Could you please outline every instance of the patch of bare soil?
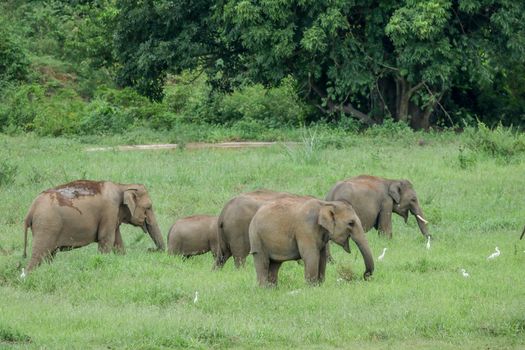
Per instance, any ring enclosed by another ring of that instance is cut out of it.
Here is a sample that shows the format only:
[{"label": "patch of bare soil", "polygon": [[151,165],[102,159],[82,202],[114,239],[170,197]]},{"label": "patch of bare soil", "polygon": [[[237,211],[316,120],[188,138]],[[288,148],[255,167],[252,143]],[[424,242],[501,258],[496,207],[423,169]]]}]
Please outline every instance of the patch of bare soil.
[{"label": "patch of bare soil", "polygon": [[[184,149],[192,149],[215,148],[246,148],[265,147],[272,146],[278,144],[278,142],[225,142],[223,143],[188,143],[183,146]],[[181,146],[174,144],[152,144],[148,145],[130,145],[110,147],[96,147],[88,148],[85,150],[89,152],[102,151],[110,151],[114,150],[121,151],[148,150],[171,149],[181,148]],[[288,142],[285,144],[294,144]]]}]

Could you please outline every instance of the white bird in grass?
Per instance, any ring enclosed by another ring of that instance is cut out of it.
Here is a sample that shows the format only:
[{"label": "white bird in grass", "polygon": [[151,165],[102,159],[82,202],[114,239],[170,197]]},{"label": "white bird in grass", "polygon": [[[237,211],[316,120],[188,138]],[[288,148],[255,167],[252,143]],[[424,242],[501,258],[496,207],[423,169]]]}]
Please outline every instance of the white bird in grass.
[{"label": "white bird in grass", "polygon": [[494,259],[500,255],[500,251],[498,247],[496,247],[495,250],[495,252],[491,254],[491,255],[487,257],[487,260]]},{"label": "white bird in grass", "polygon": [[431,247],[430,243],[431,237],[429,236],[428,235],[426,245],[426,249],[430,249],[430,245]]},{"label": "white bird in grass", "polygon": [[467,278],[470,277],[470,276],[468,272],[466,272],[466,270],[462,268],[461,271],[461,272],[463,276],[463,277]]},{"label": "white bird in grass", "polygon": [[382,261],[384,257],[387,250],[386,246],[384,249],[383,247],[383,250],[381,254],[378,258],[378,261]]},{"label": "white bird in grass", "polygon": [[196,291],[194,297],[193,302],[195,305],[198,301],[198,291]]},{"label": "white bird in grass", "polygon": [[22,272],[20,276],[21,279],[25,279],[26,277],[25,269],[23,268],[22,267]]}]

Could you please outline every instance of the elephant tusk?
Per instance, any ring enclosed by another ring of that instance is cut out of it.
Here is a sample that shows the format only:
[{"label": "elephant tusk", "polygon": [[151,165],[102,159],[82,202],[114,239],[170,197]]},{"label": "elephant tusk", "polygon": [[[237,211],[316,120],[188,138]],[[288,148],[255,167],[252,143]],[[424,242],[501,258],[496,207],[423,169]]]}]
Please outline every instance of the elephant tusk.
[{"label": "elephant tusk", "polygon": [[428,224],[428,221],[423,218],[422,216],[418,215],[416,215],[417,218],[426,224]]}]

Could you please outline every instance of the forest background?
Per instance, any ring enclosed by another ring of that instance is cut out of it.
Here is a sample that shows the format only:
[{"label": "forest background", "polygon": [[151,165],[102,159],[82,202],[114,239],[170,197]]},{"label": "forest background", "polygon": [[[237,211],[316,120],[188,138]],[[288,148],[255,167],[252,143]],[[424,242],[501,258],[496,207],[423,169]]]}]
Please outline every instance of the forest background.
[{"label": "forest background", "polygon": [[274,139],[298,137],[292,132],[283,137],[283,131],[314,125],[346,132],[362,131],[378,124],[427,130],[462,129],[482,123],[490,128],[500,125],[521,128],[525,119],[525,3],[513,1],[328,1],[188,1],[168,0],[146,1],[114,0],[7,0],[0,5],[0,103],[0,129],[7,134],[33,132],[39,135],[110,135],[139,130],[136,134],[163,135],[167,141],[234,139]]}]

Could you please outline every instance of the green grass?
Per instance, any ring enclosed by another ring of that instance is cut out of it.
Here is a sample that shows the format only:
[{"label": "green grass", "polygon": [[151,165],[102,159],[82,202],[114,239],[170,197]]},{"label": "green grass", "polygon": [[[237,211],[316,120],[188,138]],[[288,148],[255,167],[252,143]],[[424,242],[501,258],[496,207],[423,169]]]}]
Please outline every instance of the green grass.
[{"label": "green grass", "polygon": [[[45,139],[28,136],[9,137],[0,135],[0,211],[0,337],[0,348],[71,349],[102,348],[135,349],[206,348],[289,348],[436,349],[525,348],[525,241],[518,240],[524,222],[525,166],[520,157],[509,163],[470,150],[468,163],[463,159],[464,135],[440,134],[399,134],[394,137],[378,133],[358,136],[347,135],[344,143],[325,142],[311,133],[302,151],[279,146],[262,149],[224,150],[185,150],[84,152],[86,147],[119,143],[114,139],[97,139],[97,144],[65,138]],[[336,262],[328,266],[326,282],[318,287],[308,287],[304,281],[302,265],[291,262],[283,264],[277,289],[258,289],[251,257],[243,270],[236,271],[231,260],[222,271],[211,271],[212,258],[209,254],[187,260],[147,251],[154,243],[137,228],[123,226],[123,236],[127,249],[127,255],[98,255],[96,245],[58,254],[54,262],[40,267],[23,282],[17,278],[27,261],[21,258],[23,247],[22,221],[32,200],[42,190],[77,178],[104,179],[126,183],[144,183],[149,189],[164,237],[176,218],[193,214],[217,214],[230,196],[261,187],[323,197],[337,180],[364,173],[393,178],[408,178],[414,184],[434,238],[429,251],[413,217],[405,224],[400,217],[394,216],[392,241],[378,236],[374,230],[367,234],[375,258],[385,246],[389,248],[383,261],[376,261],[376,270],[371,282],[362,281],[363,261],[354,244],[350,256],[337,246],[332,249]],[[499,245],[502,255],[492,262],[485,259]],[[472,277],[463,279],[459,269],[465,268]],[[352,273],[357,277],[348,281],[337,280]],[[199,292],[198,304],[192,303],[195,291]]]}]

